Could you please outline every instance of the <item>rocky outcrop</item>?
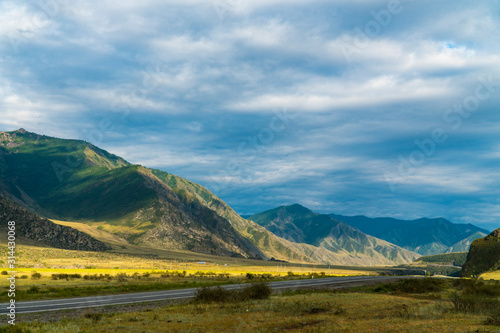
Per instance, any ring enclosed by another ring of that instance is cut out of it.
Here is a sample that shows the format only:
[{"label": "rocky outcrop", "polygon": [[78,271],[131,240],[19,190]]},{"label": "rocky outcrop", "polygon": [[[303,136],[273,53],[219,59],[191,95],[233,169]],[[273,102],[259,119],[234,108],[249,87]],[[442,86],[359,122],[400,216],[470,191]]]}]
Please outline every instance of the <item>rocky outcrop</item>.
[{"label": "rocky outcrop", "polygon": [[70,227],[58,225],[46,219],[43,219],[30,212],[11,201],[0,195],[0,224],[5,238],[7,234],[6,226],[8,221],[16,221],[16,237],[23,237],[37,242],[41,244],[63,249],[90,251],[105,251],[111,249],[108,245],[84,233]]}]

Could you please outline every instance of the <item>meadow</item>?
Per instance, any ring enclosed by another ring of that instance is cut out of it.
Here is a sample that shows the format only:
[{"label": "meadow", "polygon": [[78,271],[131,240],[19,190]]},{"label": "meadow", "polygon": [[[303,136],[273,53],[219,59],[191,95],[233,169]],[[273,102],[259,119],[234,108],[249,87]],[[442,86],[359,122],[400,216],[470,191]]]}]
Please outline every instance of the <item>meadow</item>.
[{"label": "meadow", "polygon": [[[343,267],[334,267],[251,260],[235,258],[228,258],[192,253],[145,249],[132,246],[112,252],[84,252],[41,247],[30,245],[17,245],[17,288],[16,297],[18,301],[108,294],[196,287],[256,281],[272,281],[288,279],[298,279],[313,276],[379,275],[375,268]],[[6,262],[0,260],[2,267],[0,271],[0,302],[8,301],[7,288],[8,284]],[[0,245],[0,252],[7,253],[6,245]]]},{"label": "meadow", "polygon": [[[500,328],[500,316],[484,307],[464,308],[458,300],[464,300],[471,295],[466,291],[476,292],[480,289],[494,294],[485,298],[498,305],[500,284],[491,284],[474,281],[461,283],[431,279],[422,279],[423,281],[413,281],[343,290],[304,290],[290,291],[269,297],[265,295],[260,299],[221,300],[200,299],[173,305],[162,305],[142,310],[118,311],[100,309],[73,311],[70,317],[62,314],[58,321],[52,323],[32,322],[29,315],[20,315],[16,332],[152,332],[160,330],[171,332],[274,332],[278,331],[301,332],[498,332]],[[475,298],[475,304],[482,304],[484,298]],[[3,332],[10,332],[9,328],[4,328]]]}]

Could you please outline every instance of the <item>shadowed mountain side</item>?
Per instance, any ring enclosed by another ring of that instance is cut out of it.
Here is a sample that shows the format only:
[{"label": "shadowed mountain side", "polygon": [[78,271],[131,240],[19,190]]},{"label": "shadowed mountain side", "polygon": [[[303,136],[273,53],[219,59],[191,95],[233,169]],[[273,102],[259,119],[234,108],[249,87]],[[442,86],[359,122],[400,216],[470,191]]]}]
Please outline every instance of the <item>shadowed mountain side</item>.
[{"label": "shadowed mountain side", "polygon": [[111,249],[108,245],[84,233],[70,227],[58,225],[45,219],[39,217],[0,195],[0,214],[1,228],[4,230],[2,238],[6,238],[7,232],[7,222],[14,221],[15,225],[16,238],[20,237],[22,238],[17,240],[18,245],[23,242],[22,237],[32,240],[41,245],[46,245],[62,249],[92,251],[105,251]]}]

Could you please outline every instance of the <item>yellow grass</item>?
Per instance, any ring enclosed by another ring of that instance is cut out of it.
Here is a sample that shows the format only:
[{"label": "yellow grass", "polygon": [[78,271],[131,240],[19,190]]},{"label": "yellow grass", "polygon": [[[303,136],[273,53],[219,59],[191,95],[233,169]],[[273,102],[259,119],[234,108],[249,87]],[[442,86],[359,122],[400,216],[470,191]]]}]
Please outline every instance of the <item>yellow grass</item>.
[{"label": "yellow grass", "polygon": [[[139,272],[147,270],[176,270],[185,271],[189,274],[198,271],[212,271],[218,273],[226,273],[232,275],[240,275],[244,273],[269,274],[279,276],[285,276],[289,271],[297,274],[316,273],[323,272],[329,275],[343,276],[348,275],[375,275],[375,272],[358,268],[331,268],[324,266],[284,263],[224,257],[187,252],[143,248],[131,245],[123,246],[110,252],[75,251],[18,244],[16,248],[16,264],[19,271],[28,271],[35,270],[41,272],[59,273],[61,272],[86,274],[87,270],[91,269],[98,274],[115,274],[121,272]],[[0,244],[0,253],[7,253],[6,244]],[[1,260],[1,268],[6,269],[6,260]]]},{"label": "yellow grass", "polygon": [[100,223],[85,224],[83,223],[54,220],[50,220],[53,222],[60,225],[71,227],[78,230],[88,234],[93,237],[107,243],[123,244],[127,244],[127,241],[120,237],[116,235],[110,233],[103,230],[99,230],[98,227],[104,224],[104,222]]},{"label": "yellow grass", "polygon": [[496,270],[496,271],[484,273],[481,276],[480,274],[480,278],[482,278],[486,280],[494,279],[495,280],[500,280],[500,270]]}]

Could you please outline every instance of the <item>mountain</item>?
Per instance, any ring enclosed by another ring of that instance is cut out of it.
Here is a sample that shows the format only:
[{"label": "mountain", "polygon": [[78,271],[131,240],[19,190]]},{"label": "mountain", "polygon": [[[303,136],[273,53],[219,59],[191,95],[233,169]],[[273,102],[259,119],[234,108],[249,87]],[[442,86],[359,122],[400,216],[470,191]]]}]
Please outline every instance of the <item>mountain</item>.
[{"label": "mountain", "polygon": [[500,229],[497,229],[484,238],[477,239],[472,242],[466,261],[462,268],[461,276],[465,277],[476,276],[490,270],[500,270]]},{"label": "mountain", "polygon": [[283,206],[253,215],[249,219],[261,225],[278,236],[293,242],[310,244],[348,258],[364,259],[368,262],[379,264],[404,263],[411,261],[420,256],[386,241],[370,236],[355,228],[345,223],[335,220],[330,215],[318,214],[300,205],[296,204],[289,206]]},{"label": "mountain", "polygon": [[264,254],[236,231],[228,221],[200,203],[195,193],[191,193],[178,186],[171,187],[157,176],[168,179],[171,185],[185,181],[177,177],[171,177],[166,173],[131,164],[120,158],[83,141],[58,139],[19,130],[14,132],[0,133],[0,190],[7,196],[45,217],[60,220],[93,223],[98,223],[100,229],[114,234],[126,239],[131,243],[158,248],[185,250],[220,255],[266,258]]},{"label": "mountain", "polygon": [[2,235],[7,235],[7,224],[10,220],[15,222],[15,231],[18,244],[25,243],[26,239],[34,241],[38,244],[50,246],[65,249],[73,250],[96,251],[104,251],[112,249],[107,245],[84,233],[69,227],[58,225],[48,220],[39,217],[29,212],[11,201],[0,195],[0,219],[1,223],[0,228],[3,229]]},{"label": "mountain", "polygon": [[384,217],[380,218],[369,218],[365,216],[354,216],[350,217],[346,216],[331,214],[330,216],[337,220],[342,221],[366,233],[422,255],[430,255],[443,253],[468,251],[470,245],[473,240],[486,236],[489,232],[471,224],[456,224],[442,218],[437,218],[433,219],[423,218],[415,220],[402,220]]},{"label": "mountain", "polygon": [[[133,244],[154,248],[189,251],[227,256],[307,262],[360,265],[373,263],[369,257],[353,255],[345,251],[333,252],[323,247],[294,242],[277,236],[263,227],[238,215],[235,211],[207,189],[190,181],[163,171],[130,164],[121,158],[84,141],[60,139],[36,134],[21,129],[13,132],[0,132],[0,193],[33,212],[49,219],[85,223],[91,227],[117,236]],[[395,256],[394,260],[382,257],[377,263],[400,263],[411,258]]]}]

